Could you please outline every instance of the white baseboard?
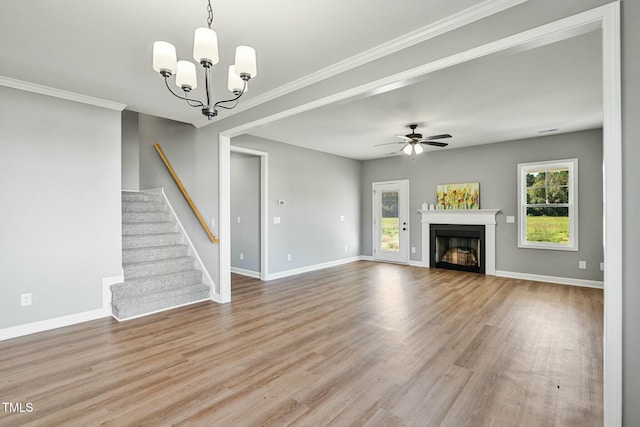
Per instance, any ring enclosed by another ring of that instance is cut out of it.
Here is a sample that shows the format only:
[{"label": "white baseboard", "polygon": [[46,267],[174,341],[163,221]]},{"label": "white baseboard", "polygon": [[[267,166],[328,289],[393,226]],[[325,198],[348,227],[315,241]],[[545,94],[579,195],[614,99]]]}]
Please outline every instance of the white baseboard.
[{"label": "white baseboard", "polygon": [[273,280],[292,276],[300,274],[318,270],[337,266],[349,263],[363,260],[363,256],[358,256],[354,257],[348,258],[308,266],[276,273],[268,274],[265,280]]},{"label": "white baseboard", "polygon": [[558,284],[576,286],[593,288],[604,289],[604,282],[598,281],[550,276],[531,274],[496,270],[496,276],[501,277],[537,281]]},{"label": "white baseboard", "polygon": [[427,268],[430,267],[421,261],[419,261],[409,260],[409,261],[408,265],[413,266],[419,267],[423,267]]},{"label": "white baseboard", "polygon": [[372,256],[366,255],[362,255],[358,258],[363,261],[374,261],[374,257]]},{"label": "white baseboard", "polygon": [[74,314],[35,322],[2,329],[0,331],[0,341],[6,340],[23,336],[37,333],[90,321],[111,316],[111,312],[102,308],[100,309]]},{"label": "white baseboard", "polygon": [[258,279],[261,279],[261,273],[256,271],[249,270],[236,267],[231,267],[230,270],[233,273]]}]

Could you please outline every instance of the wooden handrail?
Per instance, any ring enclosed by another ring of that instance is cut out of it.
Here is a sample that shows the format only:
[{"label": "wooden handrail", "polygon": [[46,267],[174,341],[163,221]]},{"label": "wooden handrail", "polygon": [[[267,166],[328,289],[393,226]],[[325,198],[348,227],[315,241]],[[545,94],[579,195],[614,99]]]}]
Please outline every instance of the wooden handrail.
[{"label": "wooden handrail", "polygon": [[154,147],[160,156],[182,193],[191,208],[210,239],[214,243],[219,243],[219,240],[215,237],[202,217],[187,191],[176,174],[173,168],[163,152],[159,144],[157,142]]}]

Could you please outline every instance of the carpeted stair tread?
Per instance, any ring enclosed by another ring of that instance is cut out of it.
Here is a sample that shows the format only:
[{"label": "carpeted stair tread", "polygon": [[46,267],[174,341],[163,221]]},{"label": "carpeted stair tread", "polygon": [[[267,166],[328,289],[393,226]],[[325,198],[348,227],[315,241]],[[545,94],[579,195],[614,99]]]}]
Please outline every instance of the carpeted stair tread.
[{"label": "carpeted stair tread", "polygon": [[112,305],[114,315],[120,319],[124,319],[176,306],[199,301],[204,300],[209,298],[209,287],[206,285],[198,285],[194,286],[188,286],[162,292],[151,295],[145,295],[124,300]]},{"label": "carpeted stair tread", "polygon": [[123,244],[123,249],[130,249],[146,247],[153,247],[178,244],[183,242],[182,234],[178,232],[172,232],[170,233],[163,233],[143,235],[139,235],[123,236],[122,240]]},{"label": "carpeted stair tread", "polygon": [[159,211],[163,211],[165,207],[164,203],[155,201],[138,201],[134,202],[130,202],[122,203],[122,212],[140,212]]},{"label": "carpeted stair tread", "polygon": [[143,193],[137,192],[122,192],[122,201],[125,202],[149,201],[153,201],[162,203],[163,201],[162,195],[158,194]]},{"label": "carpeted stair tread", "polygon": [[123,266],[125,281],[131,278],[140,277],[147,275],[155,275],[168,273],[185,270],[192,269],[194,265],[194,258],[190,256],[180,256],[182,257],[169,258],[156,260],[137,262],[127,264],[123,264]]},{"label": "carpeted stair tread", "polygon": [[151,295],[156,293],[187,286],[202,285],[202,272],[196,269],[192,269],[178,272],[152,276],[148,276],[131,279],[121,283],[112,285],[111,289],[114,303],[119,302],[134,297],[145,295]]},{"label": "carpeted stair tread", "polygon": [[156,259],[173,258],[188,255],[188,246],[185,244],[175,244],[173,245],[167,245],[127,249],[123,249],[122,254],[122,260],[123,264],[127,264],[136,262],[149,261]]},{"label": "carpeted stair tread", "polygon": [[172,232],[176,231],[177,227],[173,221],[161,221],[157,222],[152,222],[130,223],[124,223],[122,227],[122,232],[123,236],[128,235],[138,235],[159,234]]},{"label": "carpeted stair tread", "polygon": [[123,212],[122,216],[122,220],[123,224],[141,223],[148,222],[152,222],[171,221],[171,214],[166,211],[144,211],[142,212]]}]

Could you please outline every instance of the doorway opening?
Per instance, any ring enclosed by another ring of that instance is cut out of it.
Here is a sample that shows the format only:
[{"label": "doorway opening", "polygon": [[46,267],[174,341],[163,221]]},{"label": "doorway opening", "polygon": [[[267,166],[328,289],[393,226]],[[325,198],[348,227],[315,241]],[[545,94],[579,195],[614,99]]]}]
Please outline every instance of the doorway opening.
[{"label": "doorway opening", "polygon": [[261,151],[235,146],[230,146],[230,180],[229,184],[231,189],[230,208],[231,220],[230,235],[230,271],[234,273],[265,280],[268,274],[268,229],[267,225],[268,211],[267,203],[268,185],[268,153]]}]

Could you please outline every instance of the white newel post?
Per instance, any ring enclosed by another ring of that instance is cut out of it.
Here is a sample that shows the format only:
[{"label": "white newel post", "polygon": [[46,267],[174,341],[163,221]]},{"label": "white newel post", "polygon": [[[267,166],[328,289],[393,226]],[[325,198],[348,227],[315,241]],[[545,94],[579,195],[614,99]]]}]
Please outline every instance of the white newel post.
[{"label": "white newel post", "polygon": [[496,216],[500,209],[480,209],[478,210],[422,210],[418,211],[422,216],[422,261],[424,266],[430,267],[430,224],[452,224],[475,225],[485,225],[485,274],[490,275],[496,275]]}]

